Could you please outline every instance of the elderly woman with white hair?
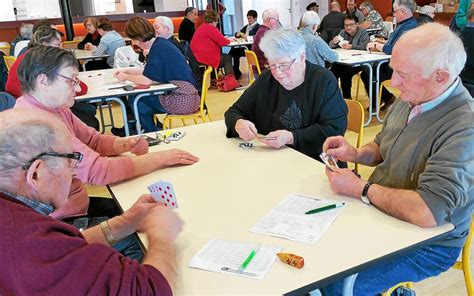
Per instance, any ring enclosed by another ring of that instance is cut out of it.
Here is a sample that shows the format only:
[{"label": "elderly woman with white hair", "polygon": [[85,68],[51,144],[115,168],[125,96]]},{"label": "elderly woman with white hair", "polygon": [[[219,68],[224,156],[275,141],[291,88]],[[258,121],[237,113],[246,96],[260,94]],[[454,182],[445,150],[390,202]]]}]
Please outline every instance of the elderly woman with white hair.
[{"label": "elderly woman with white hair", "polygon": [[[335,135],[344,135],[347,124],[347,107],[341,96],[336,79],[329,70],[307,62],[305,52],[305,43],[303,37],[293,29],[275,29],[267,32],[261,41],[260,46],[267,58],[270,71],[263,72],[258,78],[229,109],[225,114],[225,121],[227,128],[227,137],[239,137],[246,141],[257,139],[263,143],[274,148],[278,148],[287,145],[311,157],[319,160],[319,155],[322,151],[322,145],[327,137]],[[265,137],[258,136],[259,134],[266,135]]]},{"label": "elderly woman with white hair", "polygon": [[338,55],[336,51],[332,50],[326,42],[322,38],[315,34],[317,30],[320,23],[320,19],[317,13],[313,11],[306,11],[301,20],[301,27],[299,31],[303,37],[306,44],[306,59],[313,64],[325,67],[325,60],[331,63],[338,60]]}]

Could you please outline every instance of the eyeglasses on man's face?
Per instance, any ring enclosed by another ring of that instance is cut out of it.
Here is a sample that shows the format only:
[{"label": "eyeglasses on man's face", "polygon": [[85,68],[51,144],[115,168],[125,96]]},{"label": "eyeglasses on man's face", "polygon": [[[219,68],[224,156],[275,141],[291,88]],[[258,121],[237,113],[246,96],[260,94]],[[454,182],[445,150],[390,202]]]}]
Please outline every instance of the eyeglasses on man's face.
[{"label": "eyeglasses on man's face", "polygon": [[354,21],[353,23],[344,24],[344,27],[347,28],[353,27],[357,25]]},{"label": "eyeglasses on man's face", "polygon": [[76,168],[78,164],[82,161],[83,155],[81,152],[66,153],[48,152],[44,152],[39,154],[33,158],[24,165],[22,167],[23,170],[28,170],[30,167],[35,161],[44,157],[56,157],[65,158],[70,160],[69,165],[72,168]]},{"label": "eyeglasses on man's face", "polygon": [[292,65],[296,60],[296,58],[291,61],[292,62],[287,63],[277,64],[270,64],[266,66],[269,69],[275,71],[278,69],[280,71],[285,72],[290,70]]},{"label": "eyeglasses on man's face", "polygon": [[60,77],[64,79],[73,87],[77,86],[80,82],[79,78],[78,77],[72,78],[66,76],[58,73],[55,73],[55,75]]}]

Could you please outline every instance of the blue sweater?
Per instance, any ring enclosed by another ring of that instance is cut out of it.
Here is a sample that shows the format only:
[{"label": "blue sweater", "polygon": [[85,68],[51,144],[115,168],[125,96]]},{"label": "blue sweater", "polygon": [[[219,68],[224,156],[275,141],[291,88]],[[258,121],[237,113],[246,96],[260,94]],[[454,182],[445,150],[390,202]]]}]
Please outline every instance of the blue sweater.
[{"label": "blue sweater", "polygon": [[390,55],[392,54],[393,47],[397,41],[400,37],[402,35],[407,31],[408,31],[417,27],[417,22],[415,18],[411,17],[397,24],[397,26],[390,36],[387,42],[383,47],[383,52]]},{"label": "blue sweater", "polygon": [[192,72],[185,58],[178,48],[169,41],[163,38],[160,37],[156,38],[151,47],[149,52],[147,62],[144,69],[143,75],[152,80],[158,82],[166,83],[171,80],[186,81],[194,85],[196,85]]}]

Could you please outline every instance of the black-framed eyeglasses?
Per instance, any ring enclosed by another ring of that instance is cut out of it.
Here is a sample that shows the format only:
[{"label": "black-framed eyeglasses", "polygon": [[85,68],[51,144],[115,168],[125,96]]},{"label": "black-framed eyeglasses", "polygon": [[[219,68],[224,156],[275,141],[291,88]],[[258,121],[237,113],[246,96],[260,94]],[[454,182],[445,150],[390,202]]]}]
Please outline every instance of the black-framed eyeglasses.
[{"label": "black-framed eyeglasses", "polygon": [[274,71],[277,69],[283,72],[289,71],[290,70],[292,65],[296,60],[296,58],[289,63],[282,64],[278,64],[266,65],[267,68]]},{"label": "black-framed eyeglasses", "polygon": [[67,80],[69,84],[73,87],[77,86],[80,82],[80,81],[78,77],[74,78],[71,78],[61,74],[57,73],[55,73],[55,75],[63,78]]},{"label": "black-framed eyeglasses", "polygon": [[346,28],[353,27],[357,25],[356,23],[350,23],[348,24],[344,24],[345,29]]},{"label": "black-framed eyeglasses", "polygon": [[39,154],[33,158],[26,164],[22,166],[23,171],[24,170],[28,170],[33,163],[35,161],[41,158],[46,156],[51,157],[57,157],[66,158],[72,160],[73,160],[70,164],[71,167],[74,168],[82,161],[83,155],[83,154],[79,152],[67,153],[47,152],[44,152]]}]

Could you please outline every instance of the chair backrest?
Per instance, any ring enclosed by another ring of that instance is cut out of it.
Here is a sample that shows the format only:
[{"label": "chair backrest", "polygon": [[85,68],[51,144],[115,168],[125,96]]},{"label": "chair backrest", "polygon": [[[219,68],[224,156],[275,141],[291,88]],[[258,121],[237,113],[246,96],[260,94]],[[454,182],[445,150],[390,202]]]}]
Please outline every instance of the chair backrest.
[{"label": "chair backrest", "polygon": [[30,40],[22,40],[18,42],[17,42],[14,49],[14,57],[18,57],[23,49],[29,45]]},{"label": "chair backrest", "polygon": [[4,56],[3,58],[8,71],[10,71],[10,69],[13,64],[16,60],[16,57],[12,56]]},{"label": "chair backrest", "polygon": [[16,100],[13,96],[6,92],[0,92],[0,111],[2,111],[13,108],[16,102]]},{"label": "chair backrest", "polygon": [[248,68],[249,74],[249,84],[251,84],[253,83],[255,79],[254,76],[253,67],[255,67],[259,76],[261,73],[261,71],[257,57],[255,53],[256,52],[254,52],[250,50],[245,50],[245,54],[247,61]]},{"label": "chair backrest", "polygon": [[[346,104],[348,108],[348,112],[347,119],[348,123],[347,130],[354,132],[358,134],[357,139],[356,148],[360,148],[363,134],[364,120],[364,109],[362,105],[358,101],[345,99]],[[355,168],[357,172],[359,166],[356,162]]]},{"label": "chair backrest", "polygon": [[80,44],[80,40],[75,40],[71,41],[63,41],[61,44],[62,48],[65,49],[77,49],[77,46],[79,42]]},{"label": "chair backrest", "polygon": [[205,109],[206,101],[207,97],[208,89],[210,86],[211,77],[211,73],[213,70],[214,69],[210,66],[208,66],[203,75],[202,86],[201,92],[200,111],[202,115]]},{"label": "chair backrest", "polygon": [[131,46],[124,46],[116,49],[114,56],[114,68],[122,68],[138,66],[140,67],[144,65],[138,59],[139,55],[135,52]]},{"label": "chair backrest", "polygon": [[0,51],[2,51],[5,55],[9,55],[10,53],[10,44],[7,42],[0,42]]}]

